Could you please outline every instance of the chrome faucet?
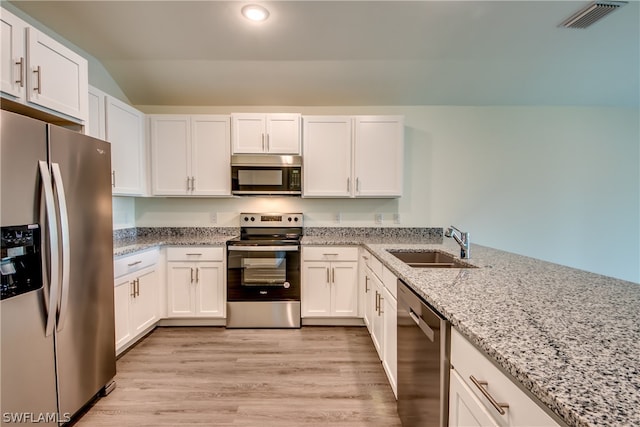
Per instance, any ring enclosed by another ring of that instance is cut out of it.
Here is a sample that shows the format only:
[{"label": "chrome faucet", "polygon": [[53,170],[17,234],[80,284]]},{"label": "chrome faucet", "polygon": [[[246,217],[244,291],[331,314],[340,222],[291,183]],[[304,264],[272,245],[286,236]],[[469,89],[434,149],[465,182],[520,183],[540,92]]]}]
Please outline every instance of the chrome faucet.
[{"label": "chrome faucet", "polygon": [[[469,232],[463,232],[455,227],[451,225],[445,232],[445,237],[451,237],[458,243],[461,248],[460,257],[463,259],[470,259],[470,236]],[[460,234],[460,238],[456,232],[456,230]]]}]

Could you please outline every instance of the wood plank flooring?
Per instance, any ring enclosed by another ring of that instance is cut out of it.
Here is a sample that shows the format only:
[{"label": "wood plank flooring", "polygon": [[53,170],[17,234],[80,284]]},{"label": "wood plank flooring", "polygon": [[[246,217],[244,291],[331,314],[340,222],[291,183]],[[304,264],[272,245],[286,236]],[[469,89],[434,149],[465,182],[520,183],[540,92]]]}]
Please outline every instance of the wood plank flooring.
[{"label": "wood plank flooring", "polygon": [[392,427],[401,425],[396,410],[396,401],[366,328],[360,327],[306,327],[299,329],[277,330],[263,329],[228,329],[216,327],[160,327],[117,361],[117,387],[111,394],[97,401],[74,425],[80,427],[113,426],[335,426],[345,427],[366,426]]}]

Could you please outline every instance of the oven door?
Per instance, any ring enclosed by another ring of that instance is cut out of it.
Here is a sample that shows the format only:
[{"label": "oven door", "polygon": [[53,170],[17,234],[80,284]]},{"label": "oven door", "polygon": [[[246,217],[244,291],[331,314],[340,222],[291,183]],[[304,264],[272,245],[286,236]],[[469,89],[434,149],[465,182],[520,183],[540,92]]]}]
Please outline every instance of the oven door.
[{"label": "oven door", "polygon": [[227,301],[300,301],[300,251],[298,245],[282,246],[246,246],[233,244],[228,246],[227,265]]}]

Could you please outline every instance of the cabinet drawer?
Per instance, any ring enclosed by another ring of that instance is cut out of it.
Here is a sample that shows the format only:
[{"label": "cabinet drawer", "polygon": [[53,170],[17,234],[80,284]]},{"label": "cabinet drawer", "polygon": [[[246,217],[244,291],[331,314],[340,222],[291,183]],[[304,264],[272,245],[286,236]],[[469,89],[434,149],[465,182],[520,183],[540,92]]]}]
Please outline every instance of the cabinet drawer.
[{"label": "cabinet drawer", "polygon": [[130,273],[134,272],[152,265],[156,264],[159,257],[159,248],[155,248],[130,255],[123,256],[114,259],[114,279]]},{"label": "cabinet drawer", "polygon": [[167,261],[222,261],[224,258],[224,248],[220,247],[192,246],[186,246],[184,247],[171,247],[167,248]]},{"label": "cabinet drawer", "polygon": [[397,299],[397,278],[394,273],[393,273],[386,267],[382,266],[382,279],[384,286],[393,297]]},{"label": "cabinet drawer", "polygon": [[368,266],[371,271],[382,281],[383,279],[383,265],[381,261],[377,259],[374,255],[367,251],[363,257],[365,261],[366,266]]},{"label": "cabinet drawer", "polygon": [[[556,426],[560,425],[540,406],[535,397],[531,396],[521,388],[495,365],[479,350],[474,346],[454,328],[451,328],[451,363],[464,382],[492,416],[497,420],[502,420],[501,424],[512,426],[524,425],[531,426]],[[504,409],[505,414],[501,415],[498,411],[482,393],[478,386],[482,386],[498,403],[505,403],[510,406]],[[475,385],[471,379],[471,375],[479,382],[487,381],[485,385]]]},{"label": "cabinet drawer", "polygon": [[302,251],[302,257],[304,261],[358,261],[358,247],[348,247],[332,246],[328,246],[312,247],[303,246]]}]

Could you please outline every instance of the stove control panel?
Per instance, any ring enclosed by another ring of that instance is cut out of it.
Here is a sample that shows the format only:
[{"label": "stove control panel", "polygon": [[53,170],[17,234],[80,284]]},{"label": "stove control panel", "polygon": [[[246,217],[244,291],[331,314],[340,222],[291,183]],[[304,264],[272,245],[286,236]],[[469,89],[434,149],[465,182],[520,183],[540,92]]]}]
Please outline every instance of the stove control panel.
[{"label": "stove control panel", "polygon": [[291,226],[296,227],[303,227],[303,213],[240,213],[240,227],[287,227]]}]

